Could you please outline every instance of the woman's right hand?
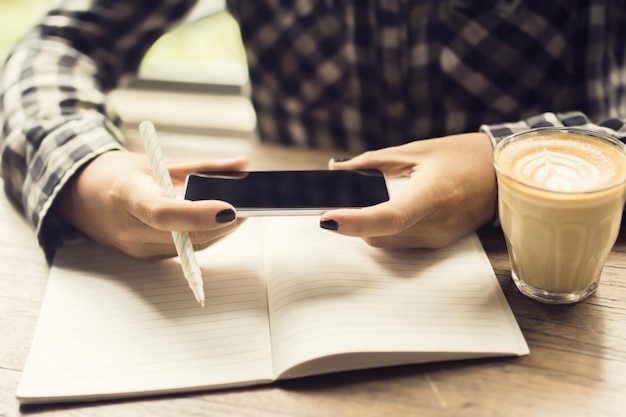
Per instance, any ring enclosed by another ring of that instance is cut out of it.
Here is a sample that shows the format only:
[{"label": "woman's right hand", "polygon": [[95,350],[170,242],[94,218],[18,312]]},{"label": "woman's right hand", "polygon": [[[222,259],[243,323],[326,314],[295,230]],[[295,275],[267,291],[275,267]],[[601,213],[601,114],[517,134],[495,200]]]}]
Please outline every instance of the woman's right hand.
[{"label": "woman's right hand", "polygon": [[[136,258],[154,258],[175,256],[176,252],[171,231],[188,232],[196,250],[205,248],[237,228],[243,220],[237,218],[233,206],[223,201],[190,201],[172,198],[155,182],[147,155],[124,151],[109,151],[97,157],[78,172],[65,186],[55,203],[54,210],[71,224],[99,243],[117,249]],[[175,187],[183,185],[188,173],[217,170],[226,171],[241,171],[246,169],[249,163],[246,157],[226,160],[208,159],[190,161],[167,166]]]}]

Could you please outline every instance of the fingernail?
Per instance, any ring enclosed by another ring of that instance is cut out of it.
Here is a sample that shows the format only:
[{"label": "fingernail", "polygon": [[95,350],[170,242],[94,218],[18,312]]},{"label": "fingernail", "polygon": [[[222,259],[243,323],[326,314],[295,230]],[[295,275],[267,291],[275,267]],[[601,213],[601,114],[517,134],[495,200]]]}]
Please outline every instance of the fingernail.
[{"label": "fingernail", "polygon": [[350,160],[352,158],[342,157],[333,157],[332,160],[333,162],[337,162],[337,163],[341,162],[345,162]]},{"label": "fingernail", "polygon": [[334,230],[334,231],[338,230],[339,226],[337,222],[333,220],[323,220],[321,221],[320,222],[320,227],[324,229],[330,230]]},{"label": "fingernail", "polygon": [[224,223],[229,222],[235,219],[236,217],[234,210],[230,209],[224,209],[216,214],[215,218],[218,223]]}]

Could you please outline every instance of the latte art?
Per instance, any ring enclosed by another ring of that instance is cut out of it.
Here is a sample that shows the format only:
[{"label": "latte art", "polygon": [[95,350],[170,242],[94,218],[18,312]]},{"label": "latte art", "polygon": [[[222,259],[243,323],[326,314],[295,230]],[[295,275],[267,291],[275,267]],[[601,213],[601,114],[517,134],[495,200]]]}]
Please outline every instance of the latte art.
[{"label": "latte art", "polygon": [[545,149],[543,151],[527,155],[519,159],[514,167],[517,177],[524,178],[537,186],[548,190],[566,192],[581,191],[594,188],[598,182],[602,182],[602,178],[603,174],[599,168],[585,159],[566,153]]},{"label": "latte art", "polygon": [[[601,144],[592,144],[587,141],[572,140],[556,137],[539,137],[535,139],[512,144],[502,150],[500,157],[506,172],[510,177],[527,185],[551,191],[570,193],[575,192],[586,192],[613,185],[621,176],[625,168],[623,158],[615,157],[616,151],[609,148],[603,149]],[[540,140],[542,145],[538,146],[536,140]]]}]

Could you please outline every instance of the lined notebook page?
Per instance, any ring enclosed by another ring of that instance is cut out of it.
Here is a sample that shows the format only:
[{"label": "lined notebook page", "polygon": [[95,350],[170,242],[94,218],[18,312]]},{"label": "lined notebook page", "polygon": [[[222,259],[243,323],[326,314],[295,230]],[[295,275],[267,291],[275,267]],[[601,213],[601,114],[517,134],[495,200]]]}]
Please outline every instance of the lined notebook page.
[{"label": "lined notebook page", "polygon": [[[300,367],[293,375],[403,363],[504,355],[519,355],[528,353],[528,348],[504,297],[490,264],[476,236],[472,235],[443,250],[412,250],[386,251],[370,247],[361,240],[333,234],[315,227],[315,219],[308,224],[302,219],[270,219],[276,224],[266,228],[267,239],[275,243],[267,246],[268,284],[272,338],[276,372],[280,374],[297,364],[322,356],[353,352],[398,352],[394,355],[352,355]],[[399,352],[416,352],[405,356]]]},{"label": "lined notebook page", "polygon": [[58,254],[52,269],[34,340],[17,394],[24,402],[40,397],[78,398],[139,395],[148,393],[185,391],[204,387],[237,385],[271,379],[271,360],[265,284],[259,273],[263,269],[260,264],[258,232],[250,229],[248,234],[223,240],[209,250],[198,253],[205,281],[206,307],[202,308],[196,303],[178,264],[173,260],[158,262],[135,260],[91,243],[64,247]]}]

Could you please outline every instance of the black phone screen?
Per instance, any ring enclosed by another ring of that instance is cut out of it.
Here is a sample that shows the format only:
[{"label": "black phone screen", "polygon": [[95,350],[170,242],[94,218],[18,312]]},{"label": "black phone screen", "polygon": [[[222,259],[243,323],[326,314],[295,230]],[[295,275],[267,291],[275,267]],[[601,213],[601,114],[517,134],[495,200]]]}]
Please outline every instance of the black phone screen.
[{"label": "black phone screen", "polygon": [[185,200],[220,200],[229,202],[239,211],[257,211],[267,213],[278,211],[300,210],[314,212],[337,208],[360,208],[377,204],[388,200],[389,196],[384,175],[378,170],[302,170],[300,171],[261,171],[239,172],[213,172],[192,174],[188,176],[185,192]]}]

